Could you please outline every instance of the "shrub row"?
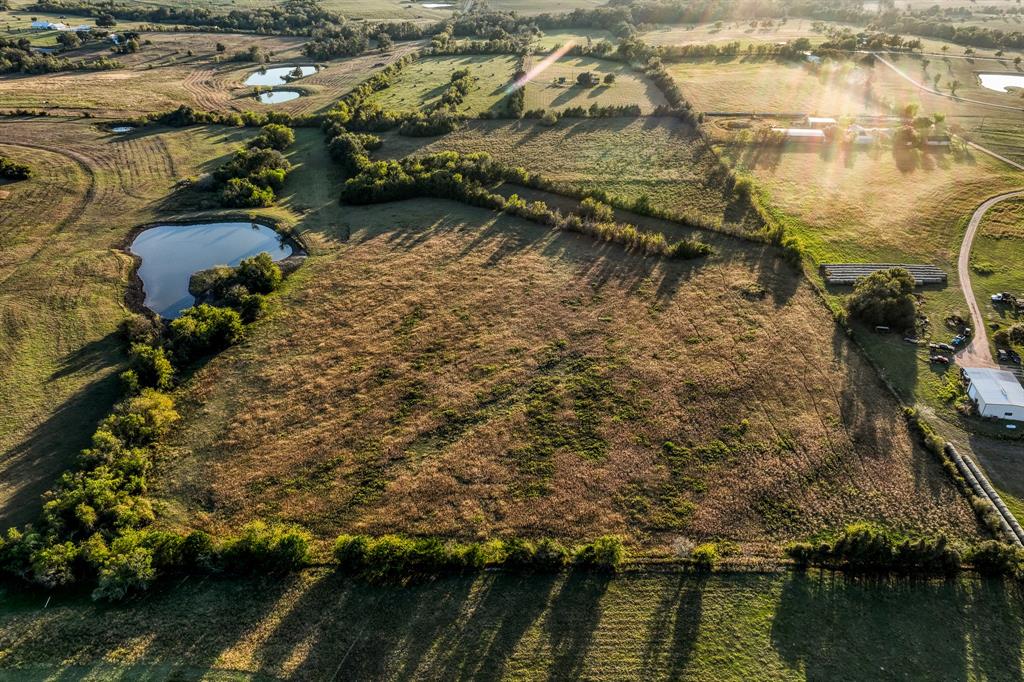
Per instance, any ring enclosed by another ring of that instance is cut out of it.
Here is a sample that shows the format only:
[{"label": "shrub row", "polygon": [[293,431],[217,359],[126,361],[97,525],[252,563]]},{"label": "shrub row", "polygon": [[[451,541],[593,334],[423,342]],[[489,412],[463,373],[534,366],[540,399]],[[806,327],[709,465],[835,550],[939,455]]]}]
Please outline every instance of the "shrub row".
[{"label": "shrub row", "polygon": [[989,541],[960,550],[952,546],[944,535],[929,537],[908,537],[863,523],[850,525],[834,540],[815,543],[798,542],[787,545],[786,554],[801,568],[813,566],[859,573],[943,575],[954,576],[967,564],[971,565],[979,572],[986,575],[1000,575],[1018,578],[1024,576],[1024,549],[994,541]]},{"label": "shrub row", "polygon": [[124,124],[139,126],[154,124],[176,127],[186,127],[194,125],[207,124],[225,125],[235,127],[262,127],[272,124],[284,125],[292,128],[307,127],[319,127],[323,122],[322,116],[314,115],[296,116],[281,112],[262,113],[249,111],[240,112],[210,112],[198,110],[186,105],[182,105],[176,109],[166,112],[150,114],[141,119],[123,121]]},{"label": "shrub row", "polygon": [[[581,215],[564,215],[541,202],[526,202],[516,195],[507,198],[486,189],[502,181],[530,185],[530,176],[526,171],[497,163],[486,152],[464,155],[454,152],[444,152],[427,156],[376,162],[370,161],[351,138],[338,136],[346,142],[333,144],[332,150],[344,167],[359,171],[345,183],[341,195],[342,202],[353,204],[380,203],[418,197],[448,198],[514,215],[558,229],[582,233],[644,254],[675,258],[691,258],[709,254],[712,250],[705,244],[692,240],[682,240],[670,244],[661,233],[643,232],[630,225],[619,224],[609,219],[596,219],[593,211],[594,201],[584,207]],[[605,207],[602,216],[610,215],[610,207]]]},{"label": "shrub row", "polygon": [[486,543],[469,543],[447,542],[437,538],[410,538],[392,535],[378,537],[342,535],[335,542],[334,557],[339,570],[371,581],[400,582],[444,574],[475,572],[488,568],[498,567],[527,572],[558,572],[570,566],[585,570],[614,572],[620,568],[627,556],[621,538],[613,536],[600,537],[571,551],[565,545],[550,539],[535,541],[522,539],[498,540]]}]

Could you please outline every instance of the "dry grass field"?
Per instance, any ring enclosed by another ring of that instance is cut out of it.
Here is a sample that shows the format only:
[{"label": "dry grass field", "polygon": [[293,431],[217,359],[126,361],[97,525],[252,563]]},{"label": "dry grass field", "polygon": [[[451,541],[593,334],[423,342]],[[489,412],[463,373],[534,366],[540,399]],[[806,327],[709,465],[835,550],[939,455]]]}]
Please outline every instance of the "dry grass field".
[{"label": "dry grass field", "polygon": [[[116,57],[124,68],[110,71],[57,73],[31,76],[0,76],[0,109],[42,109],[58,114],[77,114],[85,112],[101,117],[130,116],[171,109],[184,104],[205,110],[220,111],[281,111],[293,114],[313,113],[327,109],[354,86],[385,64],[395,60],[416,49],[419,43],[402,43],[386,54],[372,53],[320,63],[320,71],[288,87],[302,91],[303,97],[278,105],[263,105],[252,97],[253,88],[244,86],[245,79],[260,67],[256,63],[231,61],[216,51],[217,43],[223,43],[227,57],[256,45],[271,56],[267,68],[310,63],[300,50],[305,39],[285,37],[177,32],[157,33],[147,32],[142,39],[151,41],[136,54]],[[89,48],[70,53],[81,57],[102,55],[104,50]]]},{"label": "dry grass field", "polygon": [[516,58],[511,55],[466,56],[432,57],[421,59],[404,68],[391,86],[372,95],[369,99],[369,103],[378,104],[388,110],[403,112],[418,111],[437,103],[448,87],[453,73],[462,70],[468,70],[475,83],[458,111],[469,116],[496,108],[504,101],[507,88],[512,81],[516,66]]},{"label": "dry grass field", "polygon": [[888,113],[888,109],[870,95],[867,85],[871,72],[850,62],[839,64],[827,63],[816,73],[809,64],[753,57],[738,57],[730,59],[688,61],[666,65],[687,98],[698,110],[707,112],[808,113],[829,116]]},{"label": "dry grass field", "polygon": [[658,263],[577,237],[450,203],[423,200],[346,210],[344,222],[323,239],[324,247],[288,284],[279,312],[244,344],[206,364],[181,393],[185,422],[170,444],[155,485],[164,523],[224,530],[256,517],[300,522],[326,540],[341,531],[431,533],[462,537],[550,534],[571,539],[623,532],[636,546],[666,548],[682,538],[735,540],[746,552],[773,554],[783,540],[871,518],[909,530],[941,529],[959,538],[978,534],[971,511],[932,459],[912,443],[898,411],[798,274],[764,250],[735,246],[708,262]]},{"label": "dry grass field", "polygon": [[9,120],[4,121],[0,153],[31,165],[36,175],[31,180],[3,185],[0,206],[0,325],[0,458],[0,519],[4,524],[32,520],[39,513],[39,495],[51,484],[53,477],[68,466],[119,393],[115,374],[123,360],[117,326],[126,314],[125,294],[132,261],[116,249],[134,226],[153,220],[176,180],[203,171],[250,133],[199,128],[111,137],[87,123],[64,120]]},{"label": "dry grass field", "polygon": [[474,578],[451,578],[406,588],[366,586],[319,570],[297,576],[247,581],[193,580],[115,609],[57,593],[43,610],[46,595],[5,594],[0,607],[0,676],[27,681],[120,679],[231,680],[417,679],[612,680],[632,679],[799,680],[837,679],[870,682],[880,679],[949,680],[1012,680],[1022,676],[1022,597],[1018,584],[972,580],[895,582],[851,581],[828,575],[729,575],[525,576],[490,574]]},{"label": "dry grass field", "polygon": [[440,139],[426,140],[391,135],[380,153],[389,158],[448,150],[467,152],[486,152],[503,162],[522,167],[579,190],[598,189],[627,200],[635,200],[646,194],[653,205],[678,211],[691,211],[715,220],[742,223],[752,220],[733,201],[731,193],[725,192],[714,174],[718,163],[707,147],[696,139],[693,129],[675,118],[650,118],[638,119],[564,119],[551,128],[530,121],[512,122],[475,122],[463,129]]},{"label": "dry grass field", "polygon": [[[527,110],[536,109],[561,110],[570,107],[581,106],[588,108],[594,104],[601,106],[639,105],[644,113],[649,113],[659,106],[667,105],[664,95],[648,78],[620,62],[588,57],[563,57],[550,65],[541,73],[536,75],[526,87],[525,105]],[[576,77],[585,72],[590,72],[602,80],[609,74],[614,74],[617,80],[611,85],[601,84],[594,87],[577,86]],[[544,55],[535,55],[529,59],[526,68],[528,72]]]}]

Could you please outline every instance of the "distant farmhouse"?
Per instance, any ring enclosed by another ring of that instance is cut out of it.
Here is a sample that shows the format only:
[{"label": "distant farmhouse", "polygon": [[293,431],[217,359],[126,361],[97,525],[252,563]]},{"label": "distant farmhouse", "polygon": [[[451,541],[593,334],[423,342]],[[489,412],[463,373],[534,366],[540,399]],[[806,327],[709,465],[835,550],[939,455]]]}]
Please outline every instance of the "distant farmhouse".
[{"label": "distant farmhouse", "polygon": [[962,373],[968,384],[967,395],[976,404],[980,416],[1019,421],[1024,421],[1024,389],[1013,374],[1004,370],[984,368],[963,368]]},{"label": "distant farmhouse", "polygon": [[68,30],[68,26],[66,24],[40,20],[31,22],[31,28],[34,30],[53,30],[64,31]]}]

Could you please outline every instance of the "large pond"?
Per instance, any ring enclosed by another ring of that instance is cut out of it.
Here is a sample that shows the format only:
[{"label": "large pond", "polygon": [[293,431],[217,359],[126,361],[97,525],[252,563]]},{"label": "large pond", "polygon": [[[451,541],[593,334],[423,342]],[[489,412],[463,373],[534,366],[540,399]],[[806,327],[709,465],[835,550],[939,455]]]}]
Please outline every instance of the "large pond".
[{"label": "large pond", "polygon": [[285,84],[298,79],[294,76],[297,68],[301,71],[302,77],[304,77],[314,74],[317,70],[316,66],[308,65],[301,66],[279,67],[262,70],[252,73],[243,83],[247,86],[275,86]]},{"label": "large pond", "polygon": [[292,90],[274,90],[276,91],[265,92],[258,95],[257,99],[263,104],[271,105],[278,104],[296,99],[301,96],[300,92]]},{"label": "large pond", "polygon": [[191,274],[220,265],[234,266],[244,259],[267,251],[276,262],[291,255],[292,249],[275,231],[266,226],[245,222],[223,222],[187,225],[160,225],[142,231],[131,244],[130,251],[141,258],[141,265],[138,272],[143,284],[146,306],[163,317],[170,319],[178,317],[182,311],[195,303],[188,289]]},{"label": "large pond", "polygon": [[1009,88],[1024,88],[1024,75],[1018,74],[1001,73],[997,74],[978,74],[983,87],[1000,92],[1010,92]]}]

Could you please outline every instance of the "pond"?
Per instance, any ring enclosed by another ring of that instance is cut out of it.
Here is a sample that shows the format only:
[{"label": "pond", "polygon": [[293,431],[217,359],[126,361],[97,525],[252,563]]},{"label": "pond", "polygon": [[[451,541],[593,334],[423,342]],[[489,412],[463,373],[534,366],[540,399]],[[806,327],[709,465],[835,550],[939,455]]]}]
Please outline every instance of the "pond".
[{"label": "pond", "polygon": [[193,305],[194,299],[188,290],[191,274],[220,265],[236,266],[242,259],[267,251],[275,261],[291,256],[292,248],[273,230],[266,226],[245,222],[222,222],[186,225],[161,225],[143,230],[131,243],[130,252],[142,258],[138,273],[143,285],[146,307],[165,318],[172,319],[178,317],[184,309]]},{"label": "pond", "polygon": [[1001,73],[996,74],[979,74],[981,85],[986,88],[1000,92],[1010,92],[1009,88],[1024,88],[1024,75],[1019,74]]},{"label": "pond", "polygon": [[111,132],[117,134],[125,134],[134,131],[134,127],[130,126],[115,126],[109,129]]},{"label": "pond", "polygon": [[450,8],[454,5],[450,3],[423,3],[422,7],[429,9],[441,9]]},{"label": "pond", "polygon": [[291,77],[296,68],[301,69],[302,77],[306,77],[317,72],[317,67],[312,65],[304,65],[297,67],[293,66],[272,68],[252,73],[243,83],[247,86],[273,86],[285,84],[298,79]]},{"label": "pond", "polygon": [[292,90],[276,90],[259,94],[257,98],[260,103],[269,105],[278,104],[296,99],[301,96],[300,92]]}]

